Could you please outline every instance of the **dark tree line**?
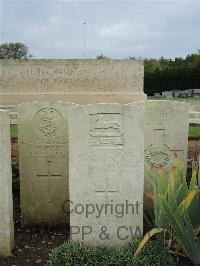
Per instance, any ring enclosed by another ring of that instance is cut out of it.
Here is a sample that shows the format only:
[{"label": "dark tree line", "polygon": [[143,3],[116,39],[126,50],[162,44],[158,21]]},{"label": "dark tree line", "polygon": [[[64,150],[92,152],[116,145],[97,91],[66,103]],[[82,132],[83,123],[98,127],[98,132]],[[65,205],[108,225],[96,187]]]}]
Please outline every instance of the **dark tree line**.
[{"label": "dark tree line", "polygon": [[4,43],[0,44],[0,59],[27,59],[32,57],[30,53],[29,55],[28,47],[24,44],[19,42],[14,43],[10,42],[8,43]]},{"label": "dark tree line", "polygon": [[200,88],[200,51],[197,52],[199,53],[188,55],[185,59],[181,58],[175,58],[174,60],[161,58],[157,60],[158,59],[145,59],[144,62],[145,69],[144,78],[144,90],[148,95],[152,95],[156,92],[160,92],[168,90],[180,89],[180,90]]},{"label": "dark tree line", "polygon": [[[200,88],[200,49],[197,53],[189,55],[185,58],[166,59],[162,57],[159,59],[144,59],[144,90],[147,95],[152,95],[157,92],[158,93],[168,90],[182,90]],[[96,57],[98,59],[110,59],[102,54]],[[127,58],[130,59],[136,59],[138,58],[132,57]]]}]

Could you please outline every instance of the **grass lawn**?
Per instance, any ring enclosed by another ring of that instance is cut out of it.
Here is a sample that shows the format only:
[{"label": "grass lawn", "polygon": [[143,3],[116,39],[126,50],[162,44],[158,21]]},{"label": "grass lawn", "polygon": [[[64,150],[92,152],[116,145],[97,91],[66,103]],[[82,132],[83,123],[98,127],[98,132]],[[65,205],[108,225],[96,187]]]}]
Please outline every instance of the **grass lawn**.
[{"label": "grass lawn", "polygon": [[147,98],[149,99],[147,100],[168,100],[181,101],[185,101],[183,102],[190,101],[195,101],[199,102],[198,101],[200,102],[200,96],[196,97],[182,98],[164,98],[160,97],[160,98],[152,96],[151,96]]},{"label": "grass lawn", "polygon": [[194,127],[190,127],[189,130],[189,137],[200,137],[200,126],[196,126]]},{"label": "grass lawn", "polygon": [[11,138],[17,138],[18,136],[18,127],[11,127],[10,134],[11,134]]},{"label": "grass lawn", "polygon": [[200,101],[200,96],[196,97],[184,98],[173,98],[173,100],[182,101]]}]

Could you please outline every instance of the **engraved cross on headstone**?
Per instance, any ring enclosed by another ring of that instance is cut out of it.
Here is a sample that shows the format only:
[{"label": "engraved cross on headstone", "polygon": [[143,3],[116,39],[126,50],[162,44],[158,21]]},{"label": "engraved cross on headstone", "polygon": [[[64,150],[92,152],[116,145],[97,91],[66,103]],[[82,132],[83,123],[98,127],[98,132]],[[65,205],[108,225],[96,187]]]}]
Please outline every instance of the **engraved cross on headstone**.
[{"label": "engraved cross on headstone", "polygon": [[96,189],[95,192],[97,193],[104,194],[105,193],[107,195],[118,194],[119,193],[119,189],[107,189],[109,190],[101,189]]},{"label": "engraved cross on headstone", "polygon": [[53,200],[53,181],[58,178],[62,177],[62,174],[52,174],[51,169],[51,165],[52,161],[47,161],[47,173],[45,174],[37,174],[37,177],[46,178],[48,182],[48,203],[53,203],[52,198]]},{"label": "engraved cross on headstone", "polygon": [[170,149],[170,153],[171,151],[173,155],[176,152],[182,152],[184,151],[180,149],[176,149],[176,148],[171,146],[167,144],[166,144],[165,137],[165,129],[163,128],[155,128],[157,129],[153,129],[153,144],[157,145],[161,144],[159,145],[165,144],[169,146],[171,147],[169,147]]},{"label": "engraved cross on headstone", "polygon": [[95,190],[95,192],[97,195],[110,196],[114,196],[119,194],[119,189],[117,188],[107,188],[109,189],[101,188],[103,189],[99,188]]},{"label": "engraved cross on headstone", "polygon": [[118,195],[119,193],[119,187],[116,185],[115,184],[114,180],[112,180],[109,178],[102,178],[101,182],[102,183],[98,185],[95,190],[95,193],[99,195],[107,196]]}]

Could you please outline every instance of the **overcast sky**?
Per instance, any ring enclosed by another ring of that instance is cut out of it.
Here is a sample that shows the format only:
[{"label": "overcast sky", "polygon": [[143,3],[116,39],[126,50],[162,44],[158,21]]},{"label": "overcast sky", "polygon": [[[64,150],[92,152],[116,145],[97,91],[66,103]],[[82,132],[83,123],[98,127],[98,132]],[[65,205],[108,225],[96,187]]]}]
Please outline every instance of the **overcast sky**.
[{"label": "overcast sky", "polygon": [[112,58],[124,58],[129,56],[142,57],[184,57],[189,53],[197,52],[200,47],[200,0],[192,1],[168,1],[170,0],[146,1],[76,1],[11,1],[2,1],[1,8],[1,42],[22,42],[28,45],[31,54],[36,58],[83,58],[83,22],[86,21],[86,58],[94,58],[101,53]]}]

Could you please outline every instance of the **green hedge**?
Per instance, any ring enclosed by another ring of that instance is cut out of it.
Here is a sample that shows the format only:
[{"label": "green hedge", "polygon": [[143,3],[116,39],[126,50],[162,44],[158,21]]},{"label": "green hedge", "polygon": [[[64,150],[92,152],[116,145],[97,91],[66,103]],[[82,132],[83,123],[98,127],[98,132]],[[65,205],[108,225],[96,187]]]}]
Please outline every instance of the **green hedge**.
[{"label": "green hedge", "polygon": [[90,247],[83,244],[77,243],[70,241],[67,242],[53,250],[49,256],[48,266],[53,266],[99,266],[97,265],[105,266],[125,266],[129,265],[142,266],[172,266],[177,265],[169,253],[168,248],[164,247],[162,243],[156,240],[152,241],[146,246],[141,254],[134,258],[133,254],[137,247],[139,243],[132,243],[124,246],[118,249],[110,249],[105,247],[95,246]]}]

